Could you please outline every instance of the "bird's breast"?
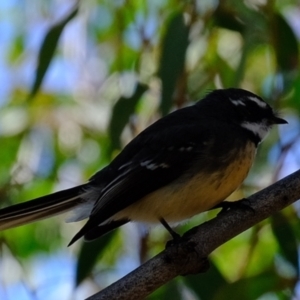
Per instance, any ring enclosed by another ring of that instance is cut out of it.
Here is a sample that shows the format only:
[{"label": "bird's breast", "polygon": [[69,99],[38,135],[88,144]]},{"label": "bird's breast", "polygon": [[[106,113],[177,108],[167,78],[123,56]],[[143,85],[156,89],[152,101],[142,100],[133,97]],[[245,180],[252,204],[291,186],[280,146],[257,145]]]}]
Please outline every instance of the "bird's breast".
[{"label": "bird's breast", "polygon": [[[214,169],[201,168],[206,161],[198,161],[193,169],[193,173],[183,175],[172,183],[149,194],[117,214],[117,218],[122,217],[126,217],[132,220],[145,222],[156,223],[160,218],[164,218],[167,222],[178,222],[210,209],[224,200],[235,190],[239,187],[246,177],[252,165],[256,152],[256,148],[253,143],[249,143],[240,151],[230,153],[230,159],[227,158],[228,163],[219,168],[214,166]],[[196,169],[199,164],[199,170]]]}]

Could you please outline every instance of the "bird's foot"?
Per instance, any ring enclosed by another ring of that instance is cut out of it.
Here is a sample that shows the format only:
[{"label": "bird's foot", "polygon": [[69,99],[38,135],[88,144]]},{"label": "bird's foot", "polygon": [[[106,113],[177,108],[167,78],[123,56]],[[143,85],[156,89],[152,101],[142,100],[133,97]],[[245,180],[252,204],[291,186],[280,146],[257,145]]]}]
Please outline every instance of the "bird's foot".
[{"label": "bird's foot", "polygon": [[224,201],[212,208],[222,208],[222,210],[217,214],[220,215],[228,211],[235,209],[241,209],[250,211],[254,213],[256,211],[251,207],[250,202],[247,198],[243,198],[243,199],[236,201],[231,202],[229,201]]},{"label": "bird's foot", "polygon": [[174,232],[175,234],[176,235],[172,234],[172,238],[174,239],[167,241],[166,246],[166,248],[168,248],[181,243],[181,242],[186,239],[178,234],[179,233]]},{"label": "bird's foot", "polygon": [[167,248],[172,246],[172,245],[180,243],[180,242],[182,238],[177,232],[175,232],[165,220],[164,218],[160,218],[160,220],[161,224],[165,227],[172,237],[173,239],[167,242],[166,247]]}]

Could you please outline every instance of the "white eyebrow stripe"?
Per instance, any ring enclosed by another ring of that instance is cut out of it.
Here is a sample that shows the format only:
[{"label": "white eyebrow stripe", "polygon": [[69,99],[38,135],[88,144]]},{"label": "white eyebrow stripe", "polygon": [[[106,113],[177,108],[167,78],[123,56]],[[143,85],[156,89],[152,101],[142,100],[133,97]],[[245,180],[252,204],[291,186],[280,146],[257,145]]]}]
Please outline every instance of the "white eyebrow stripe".
[{"label": "white eyebrow stripe", "polygon": [[235,106],[242,105],[242,106],[246,106],[246,104],[241,100],[235,100],[230,98],[230,100]]},{"label": "white eyebrow stripe", "polygon": [[249,100],[254,102],[259,106],[263,108],[266,108],[267,106],[267,104],[258,98],[253,96],[249,96],[248,98]]}]

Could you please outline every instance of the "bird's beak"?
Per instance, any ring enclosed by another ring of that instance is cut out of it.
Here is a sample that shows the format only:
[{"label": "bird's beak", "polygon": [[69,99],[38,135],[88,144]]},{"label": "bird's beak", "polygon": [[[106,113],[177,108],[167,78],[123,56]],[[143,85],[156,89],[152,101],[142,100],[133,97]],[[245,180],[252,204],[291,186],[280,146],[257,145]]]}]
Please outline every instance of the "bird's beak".
[{"label": "bird's beak", "polygon": [[285,120],[276,116],[274,116],[272,120],[274,124],[287,124],[289,123]]}]

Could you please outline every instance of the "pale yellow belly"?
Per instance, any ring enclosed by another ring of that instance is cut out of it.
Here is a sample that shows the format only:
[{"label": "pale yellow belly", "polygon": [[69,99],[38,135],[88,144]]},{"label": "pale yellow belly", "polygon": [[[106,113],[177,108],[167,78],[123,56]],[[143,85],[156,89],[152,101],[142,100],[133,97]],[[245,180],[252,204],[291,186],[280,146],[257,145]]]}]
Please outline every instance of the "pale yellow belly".
[{"label": "pale yellow belly", "polygon": [[253,162],[256,150],[252,143],[244,149],[243,154],[235,158],[235,162],[220,171],[210,174],[199,173],[188,180],[182,179],[176,181],[171,185],[162,188],[148,195],[124,210],[118,213],[114,218],[119,218],[126,217],[134,221],[139,221],[153,223],[158,222],[160,218],[164,218],[167,222],[178,222],[189,218],[202,212],[206,211],[224,200],[235,190],[239,187],[246,177]]}]

